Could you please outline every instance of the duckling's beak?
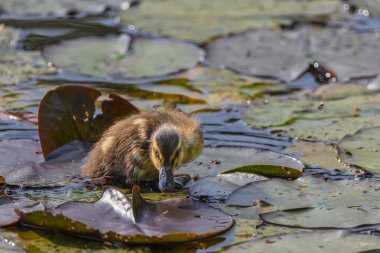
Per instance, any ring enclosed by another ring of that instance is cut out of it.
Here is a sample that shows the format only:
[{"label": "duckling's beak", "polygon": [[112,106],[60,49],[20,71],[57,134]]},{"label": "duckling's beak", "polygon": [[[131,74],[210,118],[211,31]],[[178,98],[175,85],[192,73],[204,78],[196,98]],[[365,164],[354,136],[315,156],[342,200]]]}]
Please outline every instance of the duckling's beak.
[{"label": "duckling's beak", "polygon": [[173,174],[171,165],[163,164],[165,165],[161,168],[159,176],[159,188],[161,192],[171,192],[173,191],[175,186]]}]

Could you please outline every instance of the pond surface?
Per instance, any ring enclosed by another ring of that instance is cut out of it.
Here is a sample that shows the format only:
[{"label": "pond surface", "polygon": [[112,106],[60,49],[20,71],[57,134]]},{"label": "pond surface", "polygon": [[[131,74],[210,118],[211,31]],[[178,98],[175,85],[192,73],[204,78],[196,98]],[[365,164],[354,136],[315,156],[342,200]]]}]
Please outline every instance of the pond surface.
[{"label": "pond surface", "polygon": [[[380,86],[380,0],[274,0],[262,1],[240,0],[144,0],[138,1],[110,0],[3,0],[0,7],[0,209],[14,211],[13,204],[28,208],[37,208],[39,203],[49,210],[69,201],[97,202],[106,186],[102,183],[78,177],[78,169],[91,144],[63,141],[64,146],[54,151],[44,162],[37,125],[40,102],[47,92],[68,84],[94,88],[102,92],[93,106],[97,116],[102,113],[101,104],[111,94],[119,95],[140,109],[160,108],[168,101],[174,102],[181,110],[194,113],[202,124],[205,140],[205,149],[198,159],[180,169],[177,173],[187,173],[196,178],[187,185],[189,190],[173,194],[160,194],[144,189],[144,199],[154,201],[189,196],[221,210],[232,216],[236,223],[229,231],[213,237],[188,243],[132,246],[117,242],[95,240],[93,234],[59,232],[12,223],[0,228],[0,252],[304,252],[306,248],[313,252],[362,252],[380,249],[379,230],[380,218],[379,214]],[[52,103],[51,110],[56,112],[70,104]],[[0,210],[0,225],[8,215]],[[130,197],[130,189],[122,189]]]}]

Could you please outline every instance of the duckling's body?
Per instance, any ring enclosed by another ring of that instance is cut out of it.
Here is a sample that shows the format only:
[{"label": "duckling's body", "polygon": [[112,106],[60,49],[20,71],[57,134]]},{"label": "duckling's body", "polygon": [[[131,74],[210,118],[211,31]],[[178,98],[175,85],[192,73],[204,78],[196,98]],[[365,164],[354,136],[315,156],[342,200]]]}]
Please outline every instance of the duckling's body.
[{"label": "duckling's body", "polygon": [[82,175],[94,177],[111,176],[116,178],[123,177],[126,183],[133,184],[143,181],[154,181],[160,179],[160,190],[172,190],[174,186],[173,183],[173,171],[179,168],[182,164],[190,162],[198,156],[202,150],[203,146],[203,136],[200,125],[197,120],[188,114],[177,110],[161,111],[148,111],[133,115],[117,122],[106,131],[95,145],[87,157],[86,162],[82,170]]}]

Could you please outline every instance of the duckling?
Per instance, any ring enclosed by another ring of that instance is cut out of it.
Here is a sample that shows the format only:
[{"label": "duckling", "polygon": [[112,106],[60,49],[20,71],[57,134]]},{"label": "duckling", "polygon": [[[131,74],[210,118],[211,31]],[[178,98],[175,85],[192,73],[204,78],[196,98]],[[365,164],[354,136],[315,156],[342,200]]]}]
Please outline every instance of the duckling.
[{"label": "duckling", "polygon": [[158,188],[163,192],[169,192],[174,190],[174,173],[180,166],[193,160],[201,153],[204,141],[200,123],[191,115],[175,109],[171,109],[164,111],[157,110],[151,111],[147,111],[127,117],[117,122],[104,132],[100,139],[94,146],[86,158],[81,172],[83,176],[97,177],[110,176],[115,178],[122,177],[125,183],[130,185],[137,184],[142,181],[158,181]]}]

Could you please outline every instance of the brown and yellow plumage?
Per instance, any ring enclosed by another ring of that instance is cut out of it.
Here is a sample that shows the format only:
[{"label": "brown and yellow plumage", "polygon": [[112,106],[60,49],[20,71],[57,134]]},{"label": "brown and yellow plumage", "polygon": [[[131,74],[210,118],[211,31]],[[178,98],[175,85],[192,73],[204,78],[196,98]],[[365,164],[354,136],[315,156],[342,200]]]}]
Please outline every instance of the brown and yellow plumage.
[{"label": "brown and yellow plumage", "polygon": [[160,189],[164,191],[173,190],[173,176],[172,172],[177,169],[183,164],[191,161],[199,155],[203,147],[203,135],[201,130],[201,126],[195,118],[188,114],[174,109],[165,111],[147,111],[136,114],[119,121],[106,130],[87,157],[82,170],[82,175],[94,177],[110,176],[115,177],[124,177],[127,183],[133,184],[139,181],[152,181],[160,179]]}]

